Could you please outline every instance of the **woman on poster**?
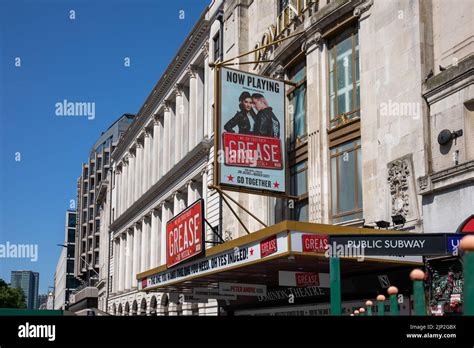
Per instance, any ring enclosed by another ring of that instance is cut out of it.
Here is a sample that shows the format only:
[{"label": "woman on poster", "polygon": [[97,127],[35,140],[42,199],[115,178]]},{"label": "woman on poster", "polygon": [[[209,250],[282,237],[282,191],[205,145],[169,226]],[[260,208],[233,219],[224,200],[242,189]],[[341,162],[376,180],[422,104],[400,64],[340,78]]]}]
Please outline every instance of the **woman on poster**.
[{"label": "woman on poster", "polygon": [[253,134],[253,129],[256,122],[256,115],[252,107],[253,105],[251,95],[247,92],[242,92],[239,98],[239,110],[224,126],[225,131],[231,133],[235,133],[234,128],[238,127],[237,133],[242,134]]}]

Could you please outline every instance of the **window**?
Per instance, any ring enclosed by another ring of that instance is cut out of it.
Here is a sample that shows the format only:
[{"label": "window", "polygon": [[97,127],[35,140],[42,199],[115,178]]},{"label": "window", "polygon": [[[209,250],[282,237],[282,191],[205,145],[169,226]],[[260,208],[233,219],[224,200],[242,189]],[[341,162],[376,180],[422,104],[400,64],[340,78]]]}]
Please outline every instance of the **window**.
[{"label": "window", "polygon": [[290,168],[290,189],[291,195],[300,197],[300,199],[295,205],[291,212],[292,219],[296,221],[309,221],[308,202],[308,195],[307,164],[307,160],[300,162]]},{"label": "window", "polygon": [[67,269],[66,273],[74,273],[74,260],[67,260]]},{"label": "window", "polygon": [[305,60],[304,60],[289,71],[289,79],[297,84],[288,90],[287,95],[289,102],[289,108],[288,108],[290,127],[290,144],[294,144],[297,139],[300,139],[306,136],[306,71]]},{"label": "window", "polygon": [[70,213],[72,214],[68,214],[68,227],[75,227],[76,225],[76,216],[75,212],[74,214]]},{"label": "window", "polygon": [[74,243],[75,241],[75,229],[72,228],[68,228],[68,237],[67,242],[70,243]]},{"label": "window", "polygon": [[347,142],[330,149],[331,165],[331,186],[332,208],[332,215],[333,223],[342,222],[362,218],[362,179],[361,143],[359,139],[353,141]]},{"label": "window", "polygon": [[109,163],[109,159],[110,155],[109,152],[105,152],[104,155],[104,165],[108,165]]},{"label": "window", "polygon": [[344,34],[329,44],[329,53],[328,57],[329,71],[329,83],[330,125],[331,129],[342,125],[348,121],[360,117],[360,87],[359,64],[359,48],[358,33],[352,31]]},{"label": "window", "polygon": [[222,56],[221,41],[220,36],[220,32],[218,32],[214,37],[213,39],[214,53],[213,57],[214,61],[215,62],[219,60],[221,60]]},{"label": "window", "polygon": [[67,246],[67,258],[74,258],[75,250],[75,246],[71,244],[70,244],[68,245]]}]

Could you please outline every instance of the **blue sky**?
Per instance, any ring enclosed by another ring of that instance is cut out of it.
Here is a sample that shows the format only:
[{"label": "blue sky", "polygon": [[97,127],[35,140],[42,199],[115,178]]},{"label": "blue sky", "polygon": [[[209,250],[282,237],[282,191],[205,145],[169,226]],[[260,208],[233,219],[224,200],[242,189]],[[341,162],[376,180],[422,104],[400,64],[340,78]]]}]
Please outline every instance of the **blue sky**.
[{"label": "blue sky", "polygon": [[[0,258],[0,277],[10,283],[10,271],[22,269],[40,272],[40,293],[46,293],[49,286],[54,286],[54,272],[61,249],[55,245],[64,241],[65,212],[71,199],[76,199],[76,182],[81,170],[81,163],[86,160],[90,149],[103,130],[124,113],[136,113],[210,0],[114,0],[76,1],[0,0],[0,244],[38,244],[38,262],[32,262],[28,259]],[[95,119],[89,121],[87,117],[59,117],[55,115],[55,104],[64,100],[95,103]],[[130,67],[123,66],[125,57],[130,57]],[[21,58],[21,67],[15,67],[16,57]],[[75,20],[70,19],[70,10],[75,10]],[[16,161],[16,153],[20,153],[20,161]]]}]

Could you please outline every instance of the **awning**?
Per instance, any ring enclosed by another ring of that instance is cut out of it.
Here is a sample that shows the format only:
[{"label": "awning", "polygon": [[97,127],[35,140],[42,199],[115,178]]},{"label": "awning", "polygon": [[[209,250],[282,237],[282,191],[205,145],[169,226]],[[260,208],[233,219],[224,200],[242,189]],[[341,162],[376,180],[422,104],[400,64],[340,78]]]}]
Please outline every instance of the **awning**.
[{"label": "awning", "polygon": [[[200,287],[211,289],[218,288],[219,282],[230,282],[264,284],[270,287],[277,287],[279,283],[279,271],[295,271],[329,273],[329,260],[322,247],[323,242],[332,234],[400,234],[400,231],[392,231],[361,228],[289,221],[279,223],[247,235],[205,250],[204,255],[185,263],[174,266],[168,269],[165,265],[146,271],[137,275],[139,291],[176,292],[183,294],[192,294],[193,288]],[[341,257],[341,277],[354,274],[375,271],[385,271],[406,266],[422,264],[422,257],[414,256],[407,257],[399,256],[365,256],[362,262],[355,257]]]}]

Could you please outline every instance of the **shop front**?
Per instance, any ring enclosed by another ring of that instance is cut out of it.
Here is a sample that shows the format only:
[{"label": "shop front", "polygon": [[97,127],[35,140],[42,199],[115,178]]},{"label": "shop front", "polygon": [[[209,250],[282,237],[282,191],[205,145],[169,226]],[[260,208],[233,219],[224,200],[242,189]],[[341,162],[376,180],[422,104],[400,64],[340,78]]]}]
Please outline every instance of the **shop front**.
[{"label": "shop front", "polygon": [[[210,299],[217,299],[221,314],[228,315],[324,315],[329,313],[331,279],[330,260],[328,253],[331,236],[340,235],[370,236],[391,235],[394,231],[389,231],[288,221],[283,222],[205,250],[201,254],[169,267],[165,265],[150,270],[137,275],[139,291],[148,292],[161,292],[173,294],[172,298],[179,299],[181,294],[185,302],[204,302]],[[385,294],[388,287],[394,285],[398,286],[400,297],[400,312],[407,315],[410,313],[410,297],[412,288],[408,273],[415,267],[424,265],[420,256],[379,256],[340,254],[340,284],[342,303],[342,313],[346,315],[369,299],[373,299],[379,294]]]}]

